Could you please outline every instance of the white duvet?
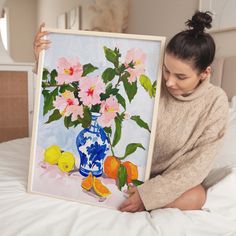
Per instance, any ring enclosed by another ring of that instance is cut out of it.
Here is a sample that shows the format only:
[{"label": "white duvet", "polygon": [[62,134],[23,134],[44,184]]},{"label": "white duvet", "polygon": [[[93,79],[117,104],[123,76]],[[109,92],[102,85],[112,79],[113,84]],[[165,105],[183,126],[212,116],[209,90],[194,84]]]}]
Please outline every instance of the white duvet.
[{"label": "white duvet", "polygon": [[0,144],[0,236],[86,236],[102,236],[106,235],[119,236],[133,235],[160,236],[236,236],[236,168],[230,167],[219,169],[213,173],[207,184],[216,183],[208,189],[206,203],[203,211],[181,211],[177,209],[161,209],[150,212],[132,213],[122,213],[116,210],[82,204],[34,194],[30,194],[26,192],[28,173],[29,160],[30,138],[20,139]]}]

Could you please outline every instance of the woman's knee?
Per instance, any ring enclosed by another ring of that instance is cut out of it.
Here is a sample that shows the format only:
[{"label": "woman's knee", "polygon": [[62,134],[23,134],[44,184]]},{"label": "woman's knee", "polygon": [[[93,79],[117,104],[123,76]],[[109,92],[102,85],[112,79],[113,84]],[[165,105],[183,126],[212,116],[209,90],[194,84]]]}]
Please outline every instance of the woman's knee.
[{"label": "woman's knee", "polygon": [[183,210],[200,210],[203,206],[206,200],[206,194],[205,189],[201,186],[203,185],[199,185],[195,187],[194,187],[191,189],[182,194],[181,196],[171,203],[165,206],[165,208],[177,208]]},{"label": "woman's knee", "polygon": [[195,188],[196,193],[194,194],[196,198],[195,200],[196,202],[196,206],[200,209],[202,208],[205,203],[206,199],[206,192],[202,185],[199,185],[195,187],[196,189]]}]

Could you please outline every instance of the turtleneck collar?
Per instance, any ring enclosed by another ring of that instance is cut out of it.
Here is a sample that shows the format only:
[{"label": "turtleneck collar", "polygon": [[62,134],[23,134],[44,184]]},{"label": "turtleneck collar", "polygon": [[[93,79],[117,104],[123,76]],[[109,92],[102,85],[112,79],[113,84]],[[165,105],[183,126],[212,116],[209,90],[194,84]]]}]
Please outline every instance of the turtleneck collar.
[{"label": "turtleneck collar", "polygon": [[202,81],[192,93],[186,96],[180,95],[174,95],[169,92],[166,87],[165,83],[162,80],[162,88],[164,91],[166,93],[172,97],[178,100],[183,101],[189,101],[194,100],[201,96],[205,93],[206,93],[207,89],[208,88],[210,84],[209,79],[204,79],[206,80]]}]

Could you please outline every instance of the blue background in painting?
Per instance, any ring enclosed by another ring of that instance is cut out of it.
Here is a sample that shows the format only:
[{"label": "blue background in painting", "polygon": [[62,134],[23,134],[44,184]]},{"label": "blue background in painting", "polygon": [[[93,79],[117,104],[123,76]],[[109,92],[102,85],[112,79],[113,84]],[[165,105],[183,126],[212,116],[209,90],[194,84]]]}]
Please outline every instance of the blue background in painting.
[{"label": "blue background in painting", "polygon": [[[52,42],[50,48],[45,52],[44,67],[51,71],[51,70],[56,68],[56,65],[59,58],[64,57],[68,58],[79,57],[81,65],[89,63],[100,68],[87,76],[92,76],[101,75],[104,70],[109,67],[113,67],[111,63],[107,61],[104,55],[103,46],[113,49],[118,47],[122,56],[119,61],[124,61],[127,51],[133,48],[140,48],[147,54],[146,66],[146,70],[145,74],[150,78],[153,83],[156,80],[157,70],[159,66],[161,43],[157,41],[135,39],[117,38],[78,35],[55,33],[50,33],[48,37]],[[79,157],[76,146],[76,138],[81,128],[80,126],[68,129],[65,128],[63,119],[58,120],[46,125],[44,124],[48,119],[50,112],[45,116],[43,116],[43,96],[41,95],[40,100],[39,115],[37,135],[37,144],[43,148],[45,148],[53,144],[59,145],[63,150],[72,152]],[[146,165],[146,161],[150,135],[147,130],[140,128],[133,120],[126,120],[123,123],[121,140],[115,148],[115,154],[118,156],[123,156],[127,145],[132,142],[142,143],[142,144],[147,150],[139,149],[127,158],[127,160],[133,161],[141,166]],[[154,103],[154,99],[151,99],[148,94],[138,82],[138,93],[130,105],[129,103],[122,86],[120,86],[120,92],[126,100],[127,106],[127,111],[132,115],[140,115],[142,119],[148,123],[151,129],[152,115]]]}]

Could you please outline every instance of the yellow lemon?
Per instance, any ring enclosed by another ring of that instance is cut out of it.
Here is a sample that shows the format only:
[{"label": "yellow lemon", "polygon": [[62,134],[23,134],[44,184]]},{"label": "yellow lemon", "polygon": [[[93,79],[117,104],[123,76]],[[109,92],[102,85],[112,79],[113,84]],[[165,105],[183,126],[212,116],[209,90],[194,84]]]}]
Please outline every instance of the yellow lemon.
[{"label": "yellow lemon", "polygon": [[68,172],[72,170],[75,164],[75,159],[74,155],[70,152],[63,152],[61,155],[61,157],[59,157],[58,162],[58,166],[60,170],[64,172]]},{"label": "yellow lemon", "polygon": [[93,188],[97,195],[98,194],[99,196],[106,197],[111,194],[110,190],[104,185],[102,184],[101,180],[97,179],[94,175],[93,180]]},{"label": "yellow lemon", "polygon": [[49,147],[45,150],[44,155],[44,161],[49,163],[50,164],[57,164],[58,162],[58,160],[61,156],[61,152],[60,147],[56,145],[53,145]]}]

